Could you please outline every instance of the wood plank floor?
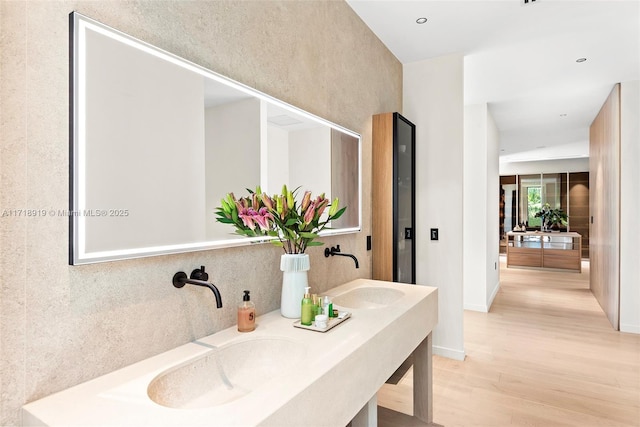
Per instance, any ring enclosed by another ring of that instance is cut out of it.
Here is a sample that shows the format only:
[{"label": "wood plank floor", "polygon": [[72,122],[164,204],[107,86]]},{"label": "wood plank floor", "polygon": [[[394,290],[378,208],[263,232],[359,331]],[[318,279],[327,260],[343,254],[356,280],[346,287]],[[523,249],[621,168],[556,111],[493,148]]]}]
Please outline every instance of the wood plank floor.
[{"label": "wood plank floor", "polygon": [[[464,311],[464,329],[466,358],[464,362],[434,356],[434,422],[446,426],[640,426],[640,335],[614,332],[589,289],[589,263],[583,263],[583,273],[575,273],[507,268],[501,260],[501,286],[489,313]],[[388,409],[410,415],[412,410],[412,369],[396,385],[385,384],[378,394],[379,426],[421,425],[393,415]]]}]

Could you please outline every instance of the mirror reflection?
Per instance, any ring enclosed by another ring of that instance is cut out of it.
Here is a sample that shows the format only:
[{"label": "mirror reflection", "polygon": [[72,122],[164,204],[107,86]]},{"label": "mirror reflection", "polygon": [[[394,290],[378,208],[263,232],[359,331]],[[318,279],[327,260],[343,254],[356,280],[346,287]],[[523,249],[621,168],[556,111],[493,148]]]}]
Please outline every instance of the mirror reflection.
[{"label": "mirror reflection", "polygon": [[359,135],[98,23],[74,12],[71,16],[73,36],[73,130],[72,135],[71,264],[77,264],[248,244],[259,240],[238,236],[228,227],[215,221],[214,210],[227,192],[242,194],[258,185],[269,194],[278,193],[282,185],[326,194],[329,199],[339,197],[341,206],[348,206],[347,212],[323,234],[355,232],[361,229],[360,139]]}]

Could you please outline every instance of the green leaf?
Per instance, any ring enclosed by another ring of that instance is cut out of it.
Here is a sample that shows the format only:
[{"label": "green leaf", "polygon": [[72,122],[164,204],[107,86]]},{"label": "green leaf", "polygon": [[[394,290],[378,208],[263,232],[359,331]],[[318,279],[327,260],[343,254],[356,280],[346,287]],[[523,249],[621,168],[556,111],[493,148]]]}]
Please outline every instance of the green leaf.
[{"label": "green leaf", "polygon": [[332,220],[337,219],[345,212],[347,207],[346,206],[337,211],[335,215],[331,217]]},{"label": "green leaf", "polygon": [[296,218],[291,218],[287,220],[284,225],[286,226],[284,227],[290,227],[292,225],[297,223],[298,221],[298,219]]},{"label": "green leaf", "polygon": [[310,232],[300,232],[299,235],[303,238],[310,239],[314,239],[318,237],[318,234]]},{"label": "green leaf", "polygon": [[307,246],[319,246],[324,245],[324,243],[319,241],[312,241],[307,243]]},{"label": "green leaf", "polygon": [[219,217],[221,218],[217,218],[217,221],[221,223],[228,224],[234,224],[234,220],[233,222],[231,219],[224,217]]}]

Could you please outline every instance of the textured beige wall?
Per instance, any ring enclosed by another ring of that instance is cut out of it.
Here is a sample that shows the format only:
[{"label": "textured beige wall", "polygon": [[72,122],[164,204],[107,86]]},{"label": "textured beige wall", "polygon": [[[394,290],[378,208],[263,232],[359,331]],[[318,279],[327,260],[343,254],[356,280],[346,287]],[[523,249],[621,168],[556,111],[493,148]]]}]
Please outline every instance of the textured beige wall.
[{"label": "textured beige wall", "polygon": [[[65,209],[68,205],[68,14],[74,10],[355,131],[363,135],[363,233],[324,239],[327,244],[340,244],[345,252],[355,253],[361,262],[359,271],[348,258],[324,258],[321,248],[311,248],[310,284],[320,291],[357,277],[370,277],[370,256],[365,247],[365,236],[370,233],[371,115],[401,109],[402,66],[343,1],[98,1],[0,1],[0,6],[1,56],[0,103],[0,212],[6,209]],[[243,289],[251,289],[259,313],[278,309],[281,274],[278,269],[279,249],[265,245],[72,267],[67,265],[68,220],[63,217],[0,217],[0,426],[18,424],[20,405],[235,324],[235,307]],[[216,310],[211,292],[203,288],[174,289],[169,281],[177,270],[188,270],[204,264],[222,293],[225,308]]]}]

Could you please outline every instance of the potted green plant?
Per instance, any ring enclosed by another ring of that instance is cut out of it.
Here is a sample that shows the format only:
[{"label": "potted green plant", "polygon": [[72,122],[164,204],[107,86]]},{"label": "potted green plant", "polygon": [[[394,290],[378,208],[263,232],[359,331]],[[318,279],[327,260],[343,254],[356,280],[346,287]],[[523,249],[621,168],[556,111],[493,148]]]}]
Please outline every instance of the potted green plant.
[{"label": "potted green plant", "polygon": [[568,217],[566,213],[560,208],[552,209],[548,203],[545,203],[541,210],[535,213],[535,217],[541,218],[542,223],[541,228],[544,232],[552,228],[559,228],[560,225],[565,225],[567,221]]}]

